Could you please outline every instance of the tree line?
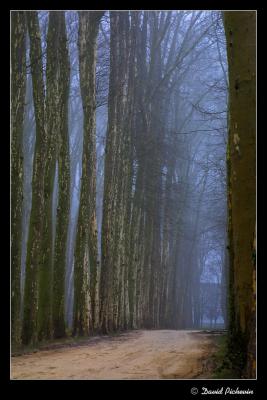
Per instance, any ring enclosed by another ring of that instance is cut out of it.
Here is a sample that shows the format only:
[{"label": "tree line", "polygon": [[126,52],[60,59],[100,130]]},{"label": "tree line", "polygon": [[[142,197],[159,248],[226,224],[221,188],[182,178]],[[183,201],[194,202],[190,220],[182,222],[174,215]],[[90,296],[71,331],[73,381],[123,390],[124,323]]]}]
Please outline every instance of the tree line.
[{"label": "tree line", "polygon": [[[11,158],[11,329],[12,343],[35,344],[39,341],[65,337],[67,331],[66,308],[72,309],[71,333],[76,336],[140,328],[196,328],[200,326],[201,280],[205,258],[202,247],[219,252],[223,278],[221,304],[226,319],[227,310],[226,288],[228,284],[235,311],[239,308],[238,291],[242,294],[240,287],[233,289],[233,269],[242,280],[246,273],[233,266],[232,243],[230,239],[229,284],[227,280],[227,233],[223,222],[227,214],[224,191],[241,193],[229,179],[220,163],[226,148],[226,140],[222,140],[227,114],[226,104],[227,84],[220,41],[224,36],[222,21],[218,13],[192,12],[173,12],[113,11],[109,12],[108,29],[103,22],[108,15],[104,12],[77,11],[77,52],[78,90],[82,108],[81,141],[74,146],[70,137],[76,128],[70,122],[73,111],[70,106],[73,64],[67,11],[52,11],[48,13],[46,34],[43,38],[40,15],[35,11],[17,11],[11,13],[11,117],[12,121]],[[21,252],[23,236],[23,199],[24,165],[23,138],[26,121],[25,114],[26,93],[29,88],[27,80],[30,73],[36,139],[33,149],[31,191],[23,295],[21,281]],[[76,221],[71,233],[71,204],[76,178],[72,176],[72,154],[76,150],[80,155],[79,196]],[[96,123],[98,103],[106,104],[107,125],[103,147],[97,142]],[[209,73],[202,57],[216,47],[220,79]],[[205,92],[199,83],[190,83],[201,66],[209,81],[215,81]],[[206,202],[212,203],[215,224],[204,230]],[[232,65],[229,61],[230,38],[226,28],[229,69],[230,116],[232,104]],[[202,98],[209,104],[216,101],[218,110],[201,110]],[[209,190],[216,178],[218,183],[216,190],[217,204]],[[73,271],[67,268],[69,247],[73,255]],[[208,143],[219,149],[210,156],[205,147]],[[224,106],[224,115],[219,119],[216,112]],[[211,136],[203,138],[201,131],[212,131]],[[99,63],[100,57],[105,57],[109,67]],[[247,268],[247,284],[251,285],[251,274]],[[66,286],[66,276],[69,283],[73,273],[73,285]],[[228,212],[235,213],[231,206],[228,199]],[[244,177],[247,172],[241,169],[237,173]],[[98,155],[99,151],[103,152],[101,166]],[[99,44],[100,37],[104,44],[101,51]],[[230,327],[235,321],[230,313]],[[253,199],[253,176],[250,191]],[[55,182],[58,187],[55,205]],[[230,238],[235,227],[230,225]],[[205,122],[197,122],[200,114]],[[232,139],[230,127],[228,147]],[[250,300],[245,308],[250,312]],[[194,104],[187,100],[189,93]],[[233,56],[241,60],[242,54]],[[199,159],[200,152],[206,155]],[[236,255],[240,248],[237,244]]]}]

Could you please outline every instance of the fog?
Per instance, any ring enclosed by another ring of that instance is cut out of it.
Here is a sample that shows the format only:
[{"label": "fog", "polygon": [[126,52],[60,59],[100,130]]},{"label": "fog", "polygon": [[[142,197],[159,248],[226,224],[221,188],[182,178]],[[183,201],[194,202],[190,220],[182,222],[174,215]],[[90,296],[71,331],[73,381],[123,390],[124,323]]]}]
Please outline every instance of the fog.
[{"label": "fog", "polygon": [[[147,98],[156,97],[155,108],[150,108],[150,130],[156,134],[150,137],[144,135],[140,127],[146,115],[137,100],[133,112],[137,114],[135,129],[132,139],[133,148],[132,157],[131,206],[133,211],[141,171],[149,171],[146,181],[145,207],[150,210],[150,195],[157,212],[155,229],[158,229],[158,241],[160,245],[155,251],[154,257],[160,261],[162,267],[157,278],[166,299],[171,299],[171,304],[159,305],[163,323],[160,325],[177,329],[222,328],[227,325],[227,200],[226,196],[227,90],[228,83],[225,38],[221,13],[216,11],[153,11],[142,12],[139,23],[142,24],[146,14],[150,22],[144,64],[150,65],[149,73],[153,75],[155,84],[145,89]],[[83,144],[83,109],[80,91],[78,45],[78,13],[74,11],[65,12],[70,63],[69,130],[70,158],[70,214],[67,246],[65,284],[65,315],[68,328],[72,329],[73,319],[74,285],[74,253],[81,184]],[[110,65],[110,14],[106,11],[101,20],[97,43],[96,86],[96,150],[97,156],[96,201],[98,264],[98,275],[101,275],[101,250],[106,136],[108,128],[108,114]],[[35,121],[30,68],[29,41],[27,37],[27,82],[23,144],[24,166],[23,223],[21,267],[22,314],[27,244],[31,207],[31,187],[35,137]],[[46,39],[49,13],[42,10],[38,13],[42,39],[43,65],[46,68]],[[157,70],[159,51],[152,53],[153,14],[157,14],[160,27],[157,39],[161,52],[161,70]],[[53,195],[53,237],[55,237],[58,189],[58,167],[56,167]],[[142,88],[146,86],[146,76],[143,82],[138,81]]]}]

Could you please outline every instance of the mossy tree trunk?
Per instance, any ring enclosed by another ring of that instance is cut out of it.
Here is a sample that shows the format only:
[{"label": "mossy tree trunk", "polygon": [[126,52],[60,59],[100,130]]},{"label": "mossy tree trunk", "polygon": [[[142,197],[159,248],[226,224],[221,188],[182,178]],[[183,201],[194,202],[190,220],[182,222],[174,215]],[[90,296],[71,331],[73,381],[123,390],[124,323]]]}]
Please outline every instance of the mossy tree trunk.
[{"label": "mossy tree trunk", "polygon": [[65,12],[56,12],[56,19],[55,23],[58,43],[57,51],[58,53],[58,62],[57,87],[58,94],[56,97],[57,105],[56,107],[58,120],[56,125],[57,129],[57,147],[58,177],[58,202],[56,218],[55,246],[54,253],[53,278],[52,310],[53,330],[54,337],[57,338],[65,336],[65,278],[67,254],[67,243],[69,222],[70,204],[70,163],[69,144],[68,121],[69,92],[70,84],[70,64],[67,43],[65,16]]},{"label": "mossy tree trunk", "polygon": [[11,141],[11,204],[11,329],[12,343],[19,343],[21,326],[20,321],[20,311],[21,295],[20,286],[22,233],[22,215],[23,193],[23,131],[24,109],[26,86],[26,24],[25,13],[20,11],[13,11],[11,14],[11,125],[11,132],[12,136]]},{"label": "mossy tree trunk", "polygon": [[105,171],[103,209],[102,232],[102,257],[100,283],[100,321],[102,330],[106,332],[128,328],[130,321],[129,290],[132,283],[131,272],[129,268],[131,205],[132,179],[132,146],[131,142],[133,103],[133,90],[135,45],[134,34],[135,17],[132,18],[132,29],[130,24],[129,13],[110,12],[111,27],[110,48],[110,67],[108,113],[108,124],[105,154]]},{"label": "mossy tree trunk", "polygon": [[47,37],[47,55],[46,78],[46,105],[45,114],[47,126],[47,153],[45,169],[44,186],[44,209],[43,220],[42,243],[41,251],[43,256],[40,263],[38,277],[38,338],[39,340],[52,338],[52,276],[53,260],[52,213],[53,193],[56,162],[56,145],[58,130],[58,53],[59,37],[58,12],[50,12]]},{"label": "mossy tree trunk", "polygon": [[[227,44],[227,51],[229,70],[229,127],[228,150],[228,190],[230,263],[229,283],[231,309],[230,307],[229,326],[230,334],[229,341],[231,349],[235,352],[240,351],[244,358],[236,360],[240,368],[244,368],[248,358],[250,357],[248,343],[250,337],[255,337],[255,324],[250,324],[255,312],[253,287],[255,275],[253,241],[254,243],[256,213],[255,209],[256,151],[255,147],[256,139],[256,12],[251,11],[230,12],[224,12],[224,21]],[[248,371],[248,377],[255,377],[255,366]]]},{"label": "mossy tree trunk", "polygon": [[34,107],[35,112],[36,130],[36,138],[35,151],[33,165],[32,190],[32,204],[29,229],[29,234],[27,246],[26,271],[25,280],[24,303],[24,309],[22,335],[22,340],[24,344],[34,344],[37,340],[37,322],[38,300],[38,273],[42,255],[41,250],[44,207],[44,176],[46,157],[46,141],[45,118],[44,104],[45,98],[43,76],[42,51],[40,30],[39,26],[38,15],[36,11],[31,11],[26,13],[27,19],[27,23],[30,40],[30,58],[32,78]]},{"label": "mossy tree trunk", "polygon": [[79,55],[80,85],[84,116],[84,131],[80,201],[77,226],[75,249],[74,272],[74,315],[73,334],[86,335],[96,327],[96,293],[97,261],[97,235],[96,212],[96,149],[95,116],[96,102],[95,97],[96,43],[100,20],[104,12],[85,12],[79,12],[79,39],[78,37]]}]

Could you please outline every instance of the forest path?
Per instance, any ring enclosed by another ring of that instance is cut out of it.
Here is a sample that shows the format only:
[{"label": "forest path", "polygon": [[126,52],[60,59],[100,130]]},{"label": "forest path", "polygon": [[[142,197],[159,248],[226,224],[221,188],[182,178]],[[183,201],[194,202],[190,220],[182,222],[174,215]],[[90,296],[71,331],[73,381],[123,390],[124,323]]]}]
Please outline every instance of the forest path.
[{"label": "forest path", "polygon": [[113,379],[173,379],[210,378],[212,371],[211,355],[216,351],[217,347],[214,335],[200,331],[172,330],[142,330],[128,332],[115,336],[102,336],[90,338],[85,342],[71,346],[39,351],[34,353],[11,358],[11,379],[61,379],[68,380]]}]

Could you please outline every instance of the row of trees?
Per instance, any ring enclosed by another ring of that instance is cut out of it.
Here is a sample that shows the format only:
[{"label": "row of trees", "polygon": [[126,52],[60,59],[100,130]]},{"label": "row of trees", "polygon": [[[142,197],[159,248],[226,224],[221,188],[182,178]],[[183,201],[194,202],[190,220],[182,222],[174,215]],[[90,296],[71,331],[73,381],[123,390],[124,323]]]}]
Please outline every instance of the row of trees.
[{"label": "row of trees", "polygon": [[[199,176],[200,161],[195,158],[199,147],[205,153],[201,131],[206,131],[208,120],[202,124],[203,129],[197,130],[196,109],[209,91],[191,81],[198,67],[207,68],[200,57],[217,43],[208,34],[218,23],[218,15],[209,16],[201,12],[111,12],[109,28],[102,24],[100,37],[105,47],[97,47],[97,39],[102,12],[78,12],[77,59],[70,54],[72,43],[67,37],[71,37],[73,21],[70,16],[67,29],[64,12],[50,12],[47,20],[36,12],[12,12],[12,18],[12,142],[12,230],[17,236],[12,236],[12,244],[17,251],[12,251],[12,337],[14,342],[32,343],[53,337],[64,337],[66,330],[65,310],[72,316],[70,323],[74,335],[85,335],[95,331],[108,332],[120,329],[144,327],[184,327],[199,326],[200,320],[199,312],[201,268],[193,264],[198,263],[197,239],[200,234],[201,207],[208,178],[206,165],[200,167],[205,175]],[[31,188],[32,194],[29,220],[25,276],[21,285],[20,279],[22,194],[23,190],[23,125],[27,127],[33,116],[36,126]],[[103,208],[96,207],[97,155],[95,118],[97,102],[107,103],[108,123],[105,145],[104,163],[98,167],[98,179],[104,185],[97,193],[103,192]],[[75,96],[72,84],[80,94],[83,126],[73,118],[77,110],[77,104],[69,99],[69,95]],[[28,93],[32,90],[34,115],[30,118],[30,111],[22,122],[26,88]],[[80,178],[76,217],[71,211],[77,173]],[[97,58],[105,56],[107,43],[110,54],[108,68],[97,65]],[[186,234],[190,236],[191,255],[187,258],[184,241]],[[71,138],[78,126],[83,132],[82,142]],[[21,299],[20,288],[23,287],[23,325],[20,327]],[[189,107],[188,92],[195,90],[194,104]],[[102,225],[100,238],[97,229],[101,218]],[[192,208],[190,217],[185,207],[191,204]],[[66,266],[73,256],[73,269]],[[186,128],[197,135],[187,136]],[[78,79],[73,71],[78,68]],[[31,53],[27,57],[27,45]]]},{"label": "row of trees", "polygon": [[[118,45],[118,56],[111,60],[109,114],[105,161],[105,175],[102,244],[102,257],[100,283],[100,322],[103,332],[128,327],[198,327],[200,323],[199,309],[201,272],[198,249],[200,241],[204,205],[208,197],[211,203],[213,194],[203,196],[214,179],[220,179],[218,184],[220,191],[217,201],[223,212],[219,212],[217,229],[221,234],[219,239],[213,240],[225,250],[226,233],[223,219],[226,215],[225,192],[226,187],[225,174],[220,177],[218,171],[215,177],[211,173],[223,166],[223,158],[226,142],[222,140],[226,127],[226,86],[221,104],[214,98],[208,100],[216,102],[215,110],[223,105],[224,114],[219,121],[207,117],[200,126],[196,108],[211,91],[196,82],[198,68],[207,69],[207,55],[216,44],[216,40],[206,34],[218,24],[218,14],[209,19],[204,13],[134,13],[130,16],[119,12],[117,26],[111,17],[111,54],[113,43]],[[210,151],[206,146],[209,141],[220,149],[210,162],[202,163]],[[208,79],[217,83],[224,77],[221,65]],[[202,131],[206,132],[213,121],[213,137],[203,137]],[[131,52],[123,53],[125,38],[129,38]],[[123,82],[112,73],[113,68],[126,78]],[[120,72],[121,60],[128,70]],[[116,92],[121,102],[116,108]],[[188,103],[188,91],[193,104]],[[225,309],[225,290],[222,303]],[[124,98],[122,83],[126,85]],[[115,108],[119,113],[116,120]],[[207,225],[206,232],[213,226]],[[219,126],[224,120],[224,128]]]},{"label": "row of trees", "polygon": [[[50,336],[53,328],[55,337],[60,336],[64,333],[64,279],[65,259],[69,212],[69,155],[68,122],[69,68],[69,61],[64,13],[51,13],[49,20],[47,39],[47,62],[45,79],[43,72],[43,63],[41,39],[38,16],[36,12],[13,12],[12,17],[12,79],[12,206],[11,220],[12,228],[12,248],[12,338],[18,342],[21,328],[23,343],[34,342]],[[36,133],[32,179],[32,200],[27,247],[23,326],[20,326],[20,268],[21,246],[21,218],[23,195],[23,161],[22,148],[23,118],[25,98],[26,66],[26,31],[30,39],[30,57]],[[56,162],[59,170],[59,189],[56,222],[56,232],[54,244],[52,234],[52,202]],[[20,188],[18,191],[17,182],[18,178]],[[19,125],[15,123],[19,117]],[[20,165],[16,164],[20,159]]]},{"label": "row of trees", "polygon": [[[253,213],[242,223],[234,217],[244,205],[240,196],[243,179],[248,173],[252,174],[249,189],[253,211],[253,169],[247,170],[253,161],[254,132],[242,139],[239,126],[247,125],[244,115],[231,111],[228,183],[225,166],[227,102],[228,86],[224,32],[220,13],[195,11],[163,12],[132,11],[126,12],[52,12],[18,11],[11,13],[11,80],[12,132],[11,155],[12,201],[11,218],[12,342],[25,344],[64,336],[69,326],[74,336],[132,328],[184,328],[199,327],[203,316],[201,287],[210,279],[205,271],[210,264],[217,266],[222,314],[226,322],[226,291],[228,272],[225,194],[228,186],[230,225],[230,267],[229,272],[230,292],[234,311],[229,314],[232,337],[238,337],[241,328],[245,333],[244,345],[253,348],[253,303],[246,290],[252,291],[251,268],[237,256],[244,239],[234,240],[238,232],[247,232],[250,241],[251,227],[244,229],[242,224],[253,221]],[[239,23],[226,13],[225,20],[230,76],[230,107],[239,110],[236,100],[249,98],[254,89],[248,83],[256,77],[252,66],[247,73],[242,69],[247,56],[253,64],[253,54],[248,54],[239,47],[240,53],[233,55],[233,36],[246,34],[231,26]],[[241,151],[246,139],[251,147],[249,152]],[[248,84],[249,96],[240,90]],[[243,12],[244,18],[254,18]]]}]

